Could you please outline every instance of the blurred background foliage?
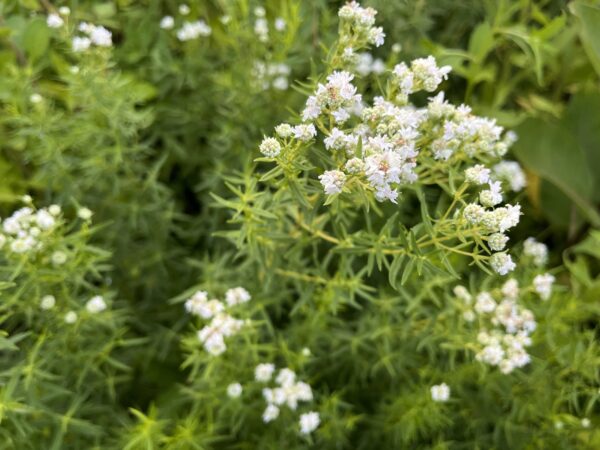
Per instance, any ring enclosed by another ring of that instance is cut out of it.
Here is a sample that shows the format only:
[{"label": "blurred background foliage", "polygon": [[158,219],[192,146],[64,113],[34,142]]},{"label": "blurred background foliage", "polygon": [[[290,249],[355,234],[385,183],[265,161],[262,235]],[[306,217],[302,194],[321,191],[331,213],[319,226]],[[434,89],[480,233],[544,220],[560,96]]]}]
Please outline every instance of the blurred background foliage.
[{"label": "blurred background foliage", "polygon": [[[212,195],[230,196],[223,176],[250,168],[260,139],[304,101],[300,84],[322,67],[323,47],[331,43],[337,30],[337,10],[344,2],[319,0],[291,1],[208,0],[188,1],[194,17],[204,18],[214,30],[210,38],[183,43],[157,25],[165,14],[176,16],[179,2],[167,0],[62,1],[4,0],[0,5],[0,209],[4,218],[24,194],[29,193],[41,202],[89,206],[94,212],[94,221],[103,225],[92,235],[93,243],[110,251],[109,287],[133,308],[129,337],[151,337],[143,353],[127,352],[128,377],[119,378],[117,401],[124,407],[140,408],[135,414],[147,428],[132,430],[131,448],[147,448],[134,439],[145,433],[160,435],[161,425],[149,406],[186,377],[178,370],[181,358],[177,334],[184,326],[179,309],[166,307],[166,300],[179,294],[196,281],[200,266],[207,280],[220,269],[236,266],[228,243],[213,234],[224,228],[229,215],[215,206]],[[597,230],[600,225],[600,4],[592,0],[375,0],[362,2],[379,10],[378,22],[387,32],[386,44],[373,55],[393,55],[387,64],[431,54],[454,70],[445,92],[452,101],[470,103],[476,113],[497,118],[501,125],[514,129],[519,136],[513,154],[527,170],[528,188],[523,204],[526,213],[518,234],[540,236],[553,247],[552,263],[565,263],[573,282],[573,293],[597,302],[600,250]],[[75,55],[69,50],[69,39],[45,25],[45,14],[58,6],[70,6],[72,21],[89,21],[112,30],[115,49]],[[281,90],[255,83],[256,61],[285,64],[290,67],[289,88]],[[262,43],[253,32],[253,7],[265,6],[269,17],[284,17],[287,27],[280,35]],[[596,306],[588,315],[568,309],[566,320],[576,328],[598,314]],[[398,437],[369,437],[382,448],[407,444]],[[403,48],[398,55],[389,51],[395,42]],[[31,103],[32,94],[42,95],[42,103]],[[230,19],[226,26],[220,19],[226,14]],[[287,294],[271,292],[276,299]],[[216,259],[215,268],[206,261]]]}]

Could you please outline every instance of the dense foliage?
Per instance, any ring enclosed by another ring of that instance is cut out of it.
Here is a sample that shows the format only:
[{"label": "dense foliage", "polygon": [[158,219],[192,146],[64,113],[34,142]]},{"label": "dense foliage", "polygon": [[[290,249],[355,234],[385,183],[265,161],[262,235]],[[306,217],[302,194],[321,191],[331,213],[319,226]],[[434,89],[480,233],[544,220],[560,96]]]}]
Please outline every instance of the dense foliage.
[{"label": "dense foliage", "polygon": [[181,2],[161,0],[7,0],[0,3],[0,392],[0,447],[20,449],[299,449],[528,448],[595,449],[600,447],[600,350],[598,343],[600,280],[600,5],[593,0],[371,1],[366,2],[211,0]]}]

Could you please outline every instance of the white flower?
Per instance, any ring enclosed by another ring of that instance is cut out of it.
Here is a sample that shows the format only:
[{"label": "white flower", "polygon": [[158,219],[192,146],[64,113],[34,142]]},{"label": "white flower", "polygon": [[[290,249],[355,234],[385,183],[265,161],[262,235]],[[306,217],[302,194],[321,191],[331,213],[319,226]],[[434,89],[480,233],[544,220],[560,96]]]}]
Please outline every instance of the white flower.
[{"label": "white flower", "polygon": [[95,314],[101,312],[105,310],[107,306],[102,296],[94,296],[86,303],[86,307],[87,311],[93,314]]},{"label": "white flower", "polygon": [[70,311],[65,314],[64,321],[68,324],[72,324],[76,322],[78,317],[76,312],[72,311]]},{"label": "white flower", "polygon": [[54,296],[52,295],[45,295],[41,300],[40,304],[40,308],[44,310],[48,310],[53,308],[55,305],[56,301]]},{"label": "white flower", "polygon": [[288,81],[288,79],[284,76],[279,76],[274,79],[272,83],[273,88],[277,89],[278,90],[287,90],[289,86]]},{"label": "white flower", "polygon": [[60,6],[58,10],[60,14],[66,16],[70,15],[70,8],[66,6]]},{"label": "white flower", "polygon": [[46,22],[48,27],[53,28],[59,28],[63,26],[64,22],[62,18],[57,14],[52,13],[47,16]]},{"label": "white flower", "polygon": [[386,35],[381,27],[375,27],[377,28],[372,28],[369,32],[369,42],[377,47],[379,47],[384,44],[384,39]]},{"label": "white flower", "polygon": [[178,10],[181,15],[187,15],[190,13],[190,9],[188,5],[186,4],[181,4],[180,6],[179,4]]},{"label": "white flower", "polygon": [[210,35],[212,31],[211,27],[206,24],[203,20],[199,20],[194,22],[185,22],[182,27],[182,28],[178,30],[176,34],[178,39],[181,41],[187,41],[195,39],[201,36],[205,37]]},{"label": "white flower", "polygon": [[488,244],[491,250],[496,251],[502,251],[505,247],[509,239],[508,236],[501,233],[494,233],[488,237]]},{"label": "white flower", "polygon": [[491,266],[494,271],[501,275],[505,275],[515,269],[516,265],[512,260],[511,256],[505,253],[495,253],[490,257],[489,261]]},{"label": "white flower", "polygon": [[59,205],[53,204],[48,207],[48,212],[54,216],[58,216],[61,212],[61,208]]},{"label": "white flower", "polygon": [[357,174],[363,172],[365,167],[364,162],[364,161],[359,158],[352,158],[346,162],[345,168],[348,173],[353,174]]},{"label": "white flower", "polygon": [[550,298],[552,291],[552,287],[555,281],[555,277],[552,275],[547,273],[545,274],[537,275],[533,281],[535,291],[537,292],[542,300],[547,300]]},{"label": "white flower", "polygon": [[228,306],[233,306],[244,303],[250,301],[251,296],[247,290],[242,287],[237,287],[228,290],[225,295],[225,300]]},{"label": "white flower", "polygon": [[484,216],[485,212],[484,208],[477,204],[473,203],[466,206],[463,211],[463,216],[469,223],[473,224],[477,224],[481,222]]},{"label": "white flower", "polygon": [[584,418],[581,420],[581,424],[583,428],[589,428],[591,424],[591,423],[590,419],[586,418]]},{"label": "white flower", "polygon": [[263,413],[262,418],[265,423],[268,423],[274,420],[279,416],[279,412],[280,412],[279,408],[273,404],[269,404],[266,408]]},{"label": "white flower", "polygon": [[222,15],[219,20],[223,25],[227,25],[231,20],[231,16],[227,15]]},{"label": "white flower", "polygon": [[485,206],[491,207],[496,205],[502,202],[502,194],[500,182],[489,182],[490,190],[485,190],[480,193],[480,202]]},{"label": "white flower", "polygon": [[516,300],[519,295],[519,288],[517,280],[513,278],[511,278],[504,283],[501,289],[502,294],[506,297],[511,300]]},{"label": "white flower", "polygon": [[89,38],[85,37],[81,37],[75,36],[72,41],[72,45],[73,51],[78,52],[84,51],[88,49],[91,45],[91,41]]},{"label": "white flower", "polygon": [[255,381],[266,382],[270,380],[275,370],[274,364],[270,363],[262,363],[257,365],[255,369]]},{"label": "white flower", "polygon": [[81,207],[83,208],[79,208],[77,212],[78,217],[83,220],[90,220],[93,214],[93,213],[90,209],[86,207]]},{"label": "white flower", "polygon": [[236,383],[229,384],[227,388],[227,395],[231,398],[238,398],[242,393],[243,389],[241,384],[236,382]]},{"label": "white flower", "polygon": [[308,357],[311,356],[311,352],[309,348],[305,347],[304,347],[301,352],[301,353],[304,357]]},{"label": "white flower", "polygon": [[286,22],[283,18],[279,17],[278,17],[275,19],[274,26],[277,31],[281,31],[285,30],[286,26]]},{"label": "white flower", "polygon": [[36,212],[36,221],[39,227],[43,230],[47,230],[53,227],[56,222],[54,216],[50,214],[47,210],[41,209]]},{"label": "white flower", "polygon": [[89,33],[89,37],[92,43],[98,46],[105,47],[110,47],[112,44],[112,36],[111,32],[102,26],[92,26],[91,32]]},{"label": "white flower", "polygon": [[279,142],[275,138],[269,137],[265,137],[261,143],[259,147],[260,152],[267,157],[271,158],[275,158],[280,154],[281,150],[281,146]]},{"label": "white flower", "polygon": [[491,170],[482,165],[479,164],[465,170],[465,175],[467,182],[479,185],[485,184],[489,182],[490,174]]},{"label": "white flower", "polygon": [[319,413],[315,412],[310,412],[301,415],[299,420],[300,428],[300,432],[303,434],[309,434],[315,430],[319,426],[320,422],[320,418]]},{"label": "white flower", "polygon": [[477,354],[476,357],[478,360],[494,366],[500,364],[504,357],[505,353],[501,346],[496,343],[492,343],[485,346],[482,351]]},{"label": "white flower", "polygon": [[527,185],[525,174],[519,164],[514,161],[502,161],[494,166],[493,169],[496,178],[507,182],[510,186],[511,190],[517,192],[522,190]]},{"label": "white flower", "polygon": [[302,124],[294,127],[294,137],[299,140],[305,142],[309,141],[316,136],[317,132],[313,124]]},{"label": "white flower", "polygon": [[67,254],[61,251],[55,251],[51,256],[51,260],[53,264],[57,265],[61,265],[65,263],[67,260]]},{"label": "white flower", "polygon": [[493,312],[496,307],[496,303],[492,297],[488,292],[482,292],[477,295],[476,299],[475,310],[479,313],[489,313]]},{"label": "white flower", "polygon": [[281,124],[275,127],[275,131],[279,137],[283,138],[287,138],[291,136],[294,132],[293,128],[290,124],[284,123]]},{"label": "white flower", "polygon": [[449,400],[450,394],[450,387],[445,383],[441,383],[443,384],[431,386],[430,390],[432,399],[437,402],[445,402]]},{"label": "white flower", "polygon": [[402,49],[402,45],[399,43],[394,43],[391,48],[392,52],[395,53],[400,53]]},{"label": "white flower", "polygon": [[174,18],[171,16],[166,15],[162,18],[160,22],[160,28],[167,30],[173,29],[174,25]]},{"label": "white flower", "polygon": [[260,6],[256,6],[253,11],[256,17],[265,17],[266,13],[266,11],[264,7]]},{"label": "white flower", "polygon": [[466,305],[471,304],[472,300],[472,296],[471,295],[465,287],[460,285],[458,285],[454,287],[453,292],[456,297],[462,300]]},{"label": "white flower", "polygon": [[284,387],[290,386],[295,382],[296,376],[295,372],[288,368],[285,368],[280,370],[275,380],[277,383]]},{"label": "white flower", "polygon": [[29,99],[31,103],[36,104],[40,103],[43,101],[43,97],[39,94],[37,93],[33,93],[32,95],[31,93],[30,99]]},{"label": "white flower", "polygon": [[525,256],[532,258],[533,262],[536,266],[540,267],[546,264],[548,257],[548,249],[546,245],[537,241],[531,237],[526,239],[524,243],[523,252]]},{"label": "white flower", "polygon": [[342,189],[346,180],[346,175],[342,172],[338,170],[332,170],[324,172],[320,177],[319,175],[319,179],[324,188],[324,192],[328,195],[338,194],[338,193],[342,192]]}]

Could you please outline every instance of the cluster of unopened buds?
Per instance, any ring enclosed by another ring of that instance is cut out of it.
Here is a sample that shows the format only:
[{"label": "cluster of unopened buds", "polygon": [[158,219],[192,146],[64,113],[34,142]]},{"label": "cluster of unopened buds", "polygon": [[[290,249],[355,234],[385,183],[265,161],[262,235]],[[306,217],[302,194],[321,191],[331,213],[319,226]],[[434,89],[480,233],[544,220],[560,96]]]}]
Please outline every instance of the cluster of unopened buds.
[{"label": "cluster of unopened buds", "polygon": [[225,295],[225,302],[222,302],[217,299],[208,299],[208,295],[206,291],[198,291],[190,298],[185,302],[185,308],[187,312],[206,320],[210,319],[210,323],[198,331],[197,336],[207,352],[214,356],[222,354],[226,349],[225,338],[230,337],[238,333],[244,325],[244,321],[233,317],[227,313],[228,309],[250,301],[251,297],[247,290],[241,287],[237,287],[228,290]]},{"label": "cluster of unopened buds", "polygon": [[536,328],[534,313],[520,304],[520,299],[529,293],[535,293],[543,300],[547,300],[551,295],[554,278],[551,274],[540,274],[534,278],[531,286],[527,288],[520,288],[517,280],[512,278],[508,280],[498,289],[490,291],[483,291],[473,296],[464,286],[455,286],[454,295],[463,302],[460,308],[463,312],[463,318],[468,322],[475,323],[478,327],[477,342],[475,346],[479,348],[476,354],[476,359],[492,366],[496,366],[505,374],[511,373],[515,369],[527,365],[530,361],[530,356],[525,349],[531,345],[531,334]]},{"label": "cluster of unopened buds", "polygon": [[[212,29],[203,19],[193,20],[187,20],[186,17],[190,15],[191,11],[190,7],[186,4],[180,4],[178,9],[179,14],[184,18],[180,19],[176,19],[180,23],[179,27],[176,31],[176,35],[177,39],[183,42],[197,39],[200,37],[206,37],[212,35]],[[160,27],[165,30],[170,30],[174,29],[177,21],[173,16],[167,15],[162,18],[160,22]]]},{"label": "cluster of unopened buds", "polygon": [[[298,380],[295,372],[288,368],[283,368],[278,371],[277,375],[274,379],[276,386],[262,389],[263,397],[267,404],[262,416],[264,422],[268,423],[278,418],[280,411],[280,407],[286,406],[293,411],[297,410],[299,402],[309,402],[313,400],[313,395],[311,387],[307,383]],[[320,415],[316,412],[309,412],[301,415],[299,420],[300,430],[301,434],[309,434],[319,426],[320,422]],[[274,364],[270,363],[262,363],[255,367],[255,380],[262,383],[267,383],[272,381],[276,369]]]}]

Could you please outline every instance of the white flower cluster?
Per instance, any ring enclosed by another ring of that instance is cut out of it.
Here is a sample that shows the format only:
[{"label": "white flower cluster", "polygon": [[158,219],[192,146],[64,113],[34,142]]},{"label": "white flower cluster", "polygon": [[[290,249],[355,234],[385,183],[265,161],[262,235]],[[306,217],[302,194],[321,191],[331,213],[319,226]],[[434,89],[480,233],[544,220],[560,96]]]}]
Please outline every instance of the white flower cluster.
[{"label": "white flower cluster", "polygon": [[[259,41],[265,43],[269,41],[269,23],[266,17],[266,12],[265,8],[261,6],[254,7],[255,22],[254,23],[254,31]],[[281,17],[277,17],[274,21],[273,25],[276,31],[281,32],[285,30],[287,26],[285,19]]]},{"label": "white flower cluster", "polygon": [[61,220],[61,208],[57,205],[52,205],[48,207],[36,210],[31,206],[26,206],[17,210],[9,217],[2,222],[2,230],[0,233],[0,248],[6,247],[11,253],[24,253],[40,250],[43,246],[43,238],[52,233]]},{"label": "white flower cluster", "polygon": [[78,26],[77,30],[85,35],[83,36],[75,36],[72,41],[72,47],[74,52],[81,52],[89,49],[93,45],[100,47],[112,47],[112,34],[109,30],[102,26],[98,26],[85,22],[81,22]]},{"label": "white flower cluster", "polygon": [[500,288],[493,291],[482,291],[473,297],[464,286],[455,286],[454,295],[462,301],[463,317],[469,322],[473,322],[478,318],[479,329],[476,345],[480,348],[476,354],[476,359],[492,366],[496,366],[505,374],[511,373],[515,369],[527,365],[531,359],[525,348],[531,345],[530,335],[536,328],[536,323],[533,313],[519,304],[519,298],[525,290],[520,289],[517,280],[509,279]]},{"label": "white flower cluster", "polygon": [[[183,42],[198,39],[196,38],[210,36],[212,33],[212,29],[205,21],[200,19],[194,21],[182,19],[180,27],[176,32],[176,36],[178,40]],[[173,30],[176,24],[176,20],[173,16],[167,15],[162,18],[160,22],[160,28],[167,30]],[[178,11],[181,16],[188,16],[191,11],[188,5],[182,4],[178,6]]]},{"label": "white flower cluster", "polygon": [[[364,186],[373,191],[377,200],[397,202],[400,185],[417,182],[418,159],[429,164],[431,158],[448,162],[448,169],[452,163],[462,164],[465,154],[469,159],[489,161],[505,154],[515,137],[509,133],[502,137],[503,129],[490,119],[474,116],[466,105],[454,106],[445,101],[443,92],[432,98],[426,108],[417,108],[408,103],[408,95],[421,90],[434,91],[450,72],[449,66],[438,67],[432,56],[415,60],[409,66],[403,63],[396,65],[391,75],[391,98],[375,97],[371,105],[367,105],[353,83],[354,75],[347,71],[335,71],[327,76],[326,82],[318,84],[314,93],[308,97],[301,116],[306,125],[318,124],[325,135],[324,146],[333,154],[337,167],[326,170],[319,178],[327,195],[339,194],[350,179],[359,179],[356,185]],[[344,44],[341,59],[347,63],[357,59],[353,45],[369,42],[366,37],[373,29],[376,11],[371,8],[363,8],[355,1],[341,7],[340,14],[342,21],[340,43]],[[492,170],[474,163],[467,175],[468,179],[479,185],[487,183],[490,187],[479,194],[481,203],[489,208],[503,201],[500,180],[519,169],[513,165],[496,165],[492,176]],[[516,214],[518,223],[519,206],[510,209],[504,218],[497,214],[504,230],[511,227]],[[513,268],[508,255],[499,255],[494,258],[494,266],[505,273]],[[286,142],[280,143],[276,150],[268,153],[277,155],[286,149]],[[363,57],[365,64],[373,62],[371,55]],[[513,187],[524,184],[522,180],[516,179]],[[378,63],[377,72],[383,70],[382,63]],[[363,67],[358,72],[365,74],[368,70]],[[504,231],[497,229],[489,233]]]},{"label": "white flower cluster", "polygon": [[93,314],[95,314],[99,313],[103,311],[107,308],[106,302],[102,296],[94,296],[86,303],[86,307],[87,311]]},{"label": "white flower cluster", "polygon": [[508,237],[505,233],[519,223],[522,208],[518,204],[514,205],[507,204],[501,207],[495,207],[503,201],[502,193],[499,181],[490,181],[490,170],[479,164],[466,170],[465,177],[466,181],[473,184],[480,184],[487,183],[490,188],[481,191],[479,195],[479,203],[468,203],[462,211],[462,216],[468,225],[477,228],[479,232],[487,241],[490,250],[494,251],[489,260],[490,265],[494,271],[501,275],[505,275],[514,270],[516,266],[510,255],[503,251],[508,241]]},{"label": "white flower cluster", "polygon": [[187,312],[207,320],[211,319],[210,323],[197,332],[197,336],[207,352],[214,356],[222,354],[226,349],[225,338],[237,334],[244,325],[244,321],[236,319],[227,313],[225,309],[250,301],[251,297],[247,290],[241,287],[237,287],[228,290],[225,295],[225,304],[217,299],[208,299],[208,294],[204,291],[198,291],[190,298],[186,301],[184,306]]},{"label": "white flower cluster", "polygon": [[256,83],[261,89],[266,90],[271,88],[278,90],[287,90],[289,86],[289,80],[288,80],[291,70],[287,64],[283,63],[278,63],[272,62],[266,63],[262,61],[255,61],[253,69],[253,74]]},{"label": "white flower cluster", "polygon": [[397,64],[393,69],[392,83],[401,91],[398,96],[398,100],[402,103],[406,102],[409,94],[423,90],[430,92],[435,91],[439,85],[447,78],[448,74],[451,70],[451,66],[446,66],[438,67],[436,62],[432,55],[425,58],[416,59],[412,62],[410,67],[404,63]]},{"label": "white flower cluster", "polygon": [[[514,161],[502,161],[493,167],[494,177],[498,180],[506,182],[512,191],[517,192],[522,190],[527,184],[525,173],[519,164]],[[509,136],[509,142],[515,139],[510,136],[515,136],[514,133],[508,132],[506,136]]]},{"label": "white flower cluster", "polygon": [[[349,27],[350,29],[348,38],[354,37],[357,40],[366,42],[377,47],[383,45],[385,37],[382,27],[374,27],[377,11],[371,7],[362,8],[358,2],[353,1],[346,4],[340,9],[338,14],[341,20],[343,27]],[[342,33],[342,42],[346,37]]]},{"label": "white flower cluster", "polygon": [[445,383],[441,383],[440,385],[435,385],[430,388],[431,396],[433,401],[438,402],[445,402],[449,400],[450,396],[450,390],[449,386]]},{"label": "white flower cluster", "polygon": [[329,114],[334,118],[336,123],[343,124],[350,118],[351,113],[360,111],[362,103],[362,96],[357,93],[357,89],[352,83],[354,76],[348,72],[344,71],[336,71],[328,76],[326,84],[319,83],[315,94],[310,96],[307,100],[305,108],[302,113],[302,117],[304,121],[314,120],[323,114]]},{"label": "white flower cluster", "polygon": [[[285,405],[294,412],[297,408],[299,402],[309,402],[313,400],[313,394],[310,385],[302,381],[298,381],[295,372],[288,368],[284,368],[279,370],[274,380],[277,386],[270,388],[264,388],[262,393],[267,405],[262,417],[265,424],[274,420],[280,415],[280,407]],[[304,434],[309,434],[317,428],[320,422],[319,414],[315,412],[309,412],[300,416],[300,431]],[[275,372],[275,365],[271,363],[263,363],[256,366],[255,371],[255,380],[264,383],[271,381]]]}]

